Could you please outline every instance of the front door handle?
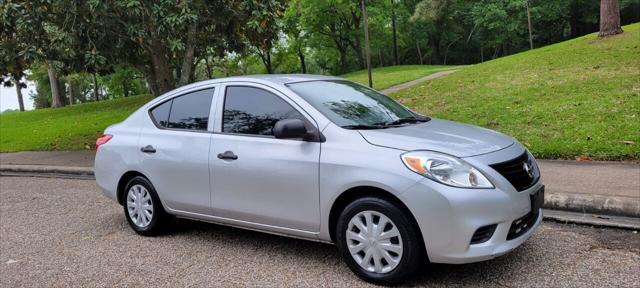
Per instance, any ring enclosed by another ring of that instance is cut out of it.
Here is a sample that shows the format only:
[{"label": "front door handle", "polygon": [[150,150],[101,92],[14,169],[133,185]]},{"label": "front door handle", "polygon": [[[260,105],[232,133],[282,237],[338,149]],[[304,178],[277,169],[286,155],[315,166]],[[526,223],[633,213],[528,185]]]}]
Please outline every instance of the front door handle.
[{"label": "front door handle", "polygon": [[156,151],[156,150],[153,146],[149,145],[146,146],[141,148],[141,152],[148,153],[155,153]]},{"label": "front door handle", "polygon": [[216,156],[220,159],[225,160],[237,160],[238,158],[237,154],[236,156],[232,151],[225,151],[224,153],[220,153]]}]

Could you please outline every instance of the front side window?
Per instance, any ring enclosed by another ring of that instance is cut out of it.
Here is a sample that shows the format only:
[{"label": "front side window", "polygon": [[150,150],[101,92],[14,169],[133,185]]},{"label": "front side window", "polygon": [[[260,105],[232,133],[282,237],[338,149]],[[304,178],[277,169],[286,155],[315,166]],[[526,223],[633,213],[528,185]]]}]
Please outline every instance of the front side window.
[{"label": "front side window", "polygon": [[151,114],[157,125],[163,128],[182,129],[189,130],[206,131],[207,129],[209,116],[214,89],[212,88],[192,92],[176,97],[152,109]]},{"label": "front side window", "polygon": [[224,105],[223,122],[223,133],[246,134],[268,136],[273,136],[272,130],[276,122],[283,119],[289,119],[296,118],[304,121],[303,116],[284,100],[274,94],[259,88],[239,86],[231,86],[226,89]]},{"label": "front side window", "polygon": [[400,119],[411,118],[415,118],[416,114],[412,112],[388,97],[373,90],[349,81],[341,80],[331,80],[329,81],[313,81],[294,83],[286,85],[292,90],[321,112],[324,115],[339,126],[376,125],[393,122]]}]

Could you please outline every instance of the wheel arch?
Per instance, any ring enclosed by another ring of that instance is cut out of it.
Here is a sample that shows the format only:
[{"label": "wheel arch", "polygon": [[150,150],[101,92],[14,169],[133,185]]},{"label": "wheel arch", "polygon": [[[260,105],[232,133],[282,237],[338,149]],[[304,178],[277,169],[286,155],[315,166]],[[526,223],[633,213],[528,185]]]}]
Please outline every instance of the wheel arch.
[{"label": "wheel arch", "polygon": [[144,177],[148,180],[150,179],[142,173],[138,171],[132,170],[126,172],[121,176],[119,181],[118,182],[116,193],[117,197],[117,200],[119,204],[124,205],[124,199],[125,189],[128,182],[132,179],[138,176]]},{"label": "wheel arch", "polygon": [[414,216],[406,205],[396,196],[392,193],[379,187],[369,186],[357,186],[348,189],[338,196],[332,205],[329,215],[329,232],[332,242],[336,244],[335,231],[339,216],[347,205],[357,199],[365,197],[377,197],[388,201],[397,206],[407,213],[410,221],[416,230],[420,240],[422,250],[426,255],[427,253],[423,237],[419,226]]}]

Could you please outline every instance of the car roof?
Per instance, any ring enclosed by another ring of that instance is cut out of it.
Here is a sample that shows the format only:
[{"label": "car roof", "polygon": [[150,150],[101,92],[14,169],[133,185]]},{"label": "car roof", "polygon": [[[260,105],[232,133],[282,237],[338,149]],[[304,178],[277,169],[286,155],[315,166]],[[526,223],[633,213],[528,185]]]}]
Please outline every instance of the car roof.
[{"label": "car roof", "polygon": [[[177,93],[204,86],[211,84],[215,84],[238,81],[254,82],[266,84],[284,85],[294,83],[309,81],[334,80],[345,80],[339,77],[322,75],[304,74],[265,74],[263,75],[257,75],[235,76],[223,78],[218,78],[196,82],[179,87],[163,94],[168,97]],[[164,95],[158,98],[165,98]]]},{"label": "car roof", "polygon": [[261,75],[255,75],[237,76],[224,78],[214,79],[221,82],[230,81],[255,80],[259,80],[266,81],[278,84],[285,84],[308,81],[329,80],[340,80],[341,78],[333,76],[320,75],[306,74],[263,74]]}]

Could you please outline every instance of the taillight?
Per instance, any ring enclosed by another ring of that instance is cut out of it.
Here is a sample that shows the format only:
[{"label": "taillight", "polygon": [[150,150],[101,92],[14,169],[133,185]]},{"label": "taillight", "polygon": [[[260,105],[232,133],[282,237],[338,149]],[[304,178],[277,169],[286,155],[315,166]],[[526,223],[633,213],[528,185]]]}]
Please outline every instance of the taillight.
[{"label": "taillight", "polygon": [[107,134],[103,135],[96,140],[96,148],[95,146],[96,151],[98,150],[100,146],[106,143],[111,139],[113,138],[113,135],[112,135]]}]

